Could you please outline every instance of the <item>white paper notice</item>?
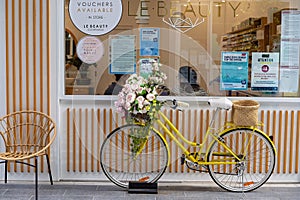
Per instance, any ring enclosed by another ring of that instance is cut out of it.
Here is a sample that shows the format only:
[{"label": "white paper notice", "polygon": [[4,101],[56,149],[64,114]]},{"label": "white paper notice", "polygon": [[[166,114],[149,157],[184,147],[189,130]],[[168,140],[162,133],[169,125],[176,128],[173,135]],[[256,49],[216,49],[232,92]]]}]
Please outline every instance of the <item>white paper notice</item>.
[{"label": "white paper notice", "polygon": [[300,28],[300,11],[296,10],[287,10],[282,12],[282,22],[280,55],[280,75],[279,92],[298,92],[299,86],[299,64],[300,31],[299,26]]}]

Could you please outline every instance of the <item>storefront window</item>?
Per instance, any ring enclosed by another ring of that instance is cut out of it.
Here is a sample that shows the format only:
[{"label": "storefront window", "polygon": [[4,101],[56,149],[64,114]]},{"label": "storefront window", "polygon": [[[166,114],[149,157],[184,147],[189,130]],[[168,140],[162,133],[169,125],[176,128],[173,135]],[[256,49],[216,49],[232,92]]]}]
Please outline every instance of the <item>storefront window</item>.
[{"label": "storefront window", "polygon": [[128,75],[133,73],[142,74],[143,70],[141,64],[147,58],[155,59],[161,64],[160,70],[166,73],[168,78],[162,88],[166,89],[165,95],[186,96],[217,96],[221,95],[232,96],[285,97],[299,97],[300,31],[300,3],[296,0],[150,0],[96,0],[92,1],[76,0],[65,0],[65,9],[66,48],[65,73],[65,95],[112,95],[117,94],[117,89],[112,93],[111,89],[121,87]]}]

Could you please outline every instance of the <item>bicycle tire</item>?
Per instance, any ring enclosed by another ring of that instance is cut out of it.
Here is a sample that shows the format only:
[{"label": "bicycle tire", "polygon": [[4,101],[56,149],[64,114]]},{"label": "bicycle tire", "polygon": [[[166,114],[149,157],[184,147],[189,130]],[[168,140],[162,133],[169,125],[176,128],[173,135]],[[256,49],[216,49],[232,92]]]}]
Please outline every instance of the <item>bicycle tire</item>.
[{"label": "bicycle tire", "polygon": [[[231,164],[214,164],[208,165],[209,174],[215,183],[225,190],[233,192],[250,192],[260,187],[269,179],[273,172],[275,165],[275,150],[272,144],[265,135],[261,134],[259,131],[248,128],[239,128],[227,131],[218,138],[231,149],[241,159],[242,157],[241,163]],[[238,161],[234,157],[229,155],[229,154],[221,144],[215,141],[212,145],[209,151],[207,159],[210,162],[227,159],[227,161]],[[222,155],[217,152],[223,152],[223,155]]]},{"label": "bicycle tire", "polygon": [[133,150],[133,140],[132,134],[139,130],[145,130],[146,128],[139,125],[129,124],[117,128],[109,134],[102,144],[100,152],[100,161],[102,170],[108,179],[115,184],[123,188],[128,188],[129,182],[143,182],[154,183],[163,175],[167,167],[169,158],[166,144],[159,134],[156,134],[153,130],[148,131],[146,143],[145,142],[142,151],[137,154]]}]

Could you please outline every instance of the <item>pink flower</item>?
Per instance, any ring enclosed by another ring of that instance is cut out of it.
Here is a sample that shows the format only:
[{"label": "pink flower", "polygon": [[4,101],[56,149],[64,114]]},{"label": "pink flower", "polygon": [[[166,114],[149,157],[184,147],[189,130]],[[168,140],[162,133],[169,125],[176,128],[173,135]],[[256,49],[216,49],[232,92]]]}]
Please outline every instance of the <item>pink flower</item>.
[{"label": "pink flower", "polygon": [[136,91],[138,93],[143,93],[141,92],[145,89],[143,87],[139,87]]},{"label": "pink flower", "polygon": [[139,88],[139,85],[137,84],[133,84],[132,86],[131,84],[131,88],[134,92],[135,91]]},{"label": "pink flower", "polygon": [[118,113],[124,113],[124,111],[122,107],[118,107],[117,110]]},{"label": "pink flower", "polygon": [[130,92],[132,93],[127,94],[126,97],[126,102],[133,103],[135,101],[136,95],[137,94]]},{"label": "pink flower", "polygon": [[125,110],[130,110],[131,106],[132,105],[128,102],[126,102],[125,107],[124,106]]}]

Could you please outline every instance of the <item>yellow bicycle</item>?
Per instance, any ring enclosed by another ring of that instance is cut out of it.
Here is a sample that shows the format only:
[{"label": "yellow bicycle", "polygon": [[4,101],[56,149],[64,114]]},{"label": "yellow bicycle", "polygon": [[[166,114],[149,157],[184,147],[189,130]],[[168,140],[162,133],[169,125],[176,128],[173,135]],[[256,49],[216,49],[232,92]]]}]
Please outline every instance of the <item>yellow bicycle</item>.
[{"label": "yellow bicycle", "polygon": [[[232,123],[228,123],[216,130],[212,127],[216,117],[222,109],[230,110],[232,103],[226,98],[218,98],[209,100],[209,104],[215,108],[216,110],[202,142],[200,143],[187,140],[162,111],[158,110],[153,114],[156,116],[151,124],[147,126],[143,121],[125,125],[117,128],[110,133],[102,144],[100,152],[100,160],[103,171],[110,181],[123,188],[127,188],[130,182],[138,181],[152,183],[158,181],[165,171],[169,164],[170,150],[166,141],[166,134],[170,137],[182,151],[181,164],[186,164],[188,168],[195,170],[208,172],[215,183],[225,190],[236,192],[248,192],[256,189],[263,185],[270,177],[274,169],[276,156],[276,150],[271,137],[255,126],[236,126]],[[174,100],[164,101],[164,105],[168,105],[173,109],[177,109],[186,105],[186,103]],[[204,147],[210,137],[211,141],[207,147]],[[189,149],[196,149],[196,152],[190,152]],[[188,144],[188,149],[183,145]]]}]

